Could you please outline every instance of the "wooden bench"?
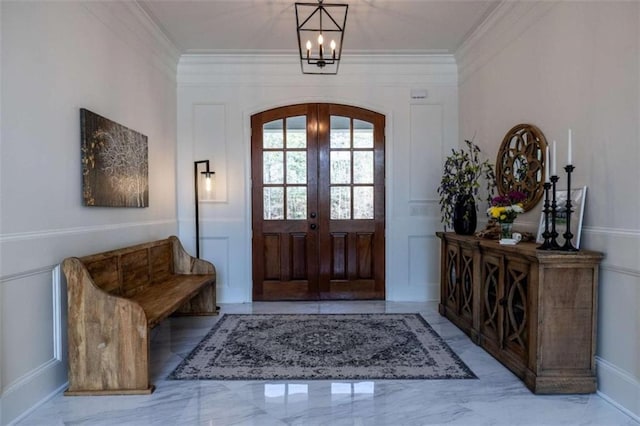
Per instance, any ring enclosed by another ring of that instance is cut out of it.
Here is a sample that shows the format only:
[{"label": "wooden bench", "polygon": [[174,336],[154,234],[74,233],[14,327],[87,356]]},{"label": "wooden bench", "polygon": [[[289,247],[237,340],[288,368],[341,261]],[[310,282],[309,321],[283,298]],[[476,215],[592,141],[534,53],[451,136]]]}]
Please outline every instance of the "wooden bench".
[{"label": "wooden bench", "polygon": [[150,394],[154,389],[149,380],[150,346],[150,330],[173,313],[189,315],[216,315],[215,269],[212,263],[189,256],[177,238],[173,236],[167,239],[133,246],[79,258],[68,258],[63,261],[62,267],[67,279],[68,307],[69,386],[64,395]]}]

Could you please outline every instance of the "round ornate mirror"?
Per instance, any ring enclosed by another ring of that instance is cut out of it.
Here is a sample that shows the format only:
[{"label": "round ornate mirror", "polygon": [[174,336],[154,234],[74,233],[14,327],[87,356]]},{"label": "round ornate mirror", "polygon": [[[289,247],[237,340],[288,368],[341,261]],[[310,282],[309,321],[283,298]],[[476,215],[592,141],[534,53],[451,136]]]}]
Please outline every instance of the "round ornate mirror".
[{"label": "round ornate mirror", "polygon": [[546,177],[544,167],[547,143],[543,134],[536,126],[528,124],[518,124],[508,131],[503,140],[499,150],[496,162],[496,182],[498,191],[502,196],[513,190],[521,191],[528,196],[523,204],[524,211],[528,211],[536,205],[543,195],[543,183]]}]

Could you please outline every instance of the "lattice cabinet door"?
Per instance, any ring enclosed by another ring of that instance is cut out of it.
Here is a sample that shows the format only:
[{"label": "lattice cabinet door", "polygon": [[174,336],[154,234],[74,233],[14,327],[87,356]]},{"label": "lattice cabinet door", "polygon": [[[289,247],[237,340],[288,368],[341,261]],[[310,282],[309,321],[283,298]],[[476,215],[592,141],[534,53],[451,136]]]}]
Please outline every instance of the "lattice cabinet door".
[{"label": "lattice cabinet door", "polygon": [[462,248],[460,252],[460,273],[459,296],[459,314],[466,323],[467,321],[470,327],[473,322],[473,301],[474,261],[474,253],[472,249]]},{"label": "lattice cabinet door", "polygon": [[502,267],[503,261],[501,256],[484,255],[482,259],[481,271],[480,310],[480,333],[483,337],[484,342],[492,345],[496,348],[502,347],[503,320],[502,309],[499,302],[503,299],[503,269]]},{"label": "lattice cabinet door", "polygon": [[456,314],[458,314],[460,305],[459,301],[460,297],[459,285],[460,281],[460,251],[458,245],[453,243],[447,244],[445,256],[445,273],[444,298],[447,309]]},{"label": "lattice cabinet door", "polygon": [[504,294],[501,303],[504,307],[504,335],[503,337],[505,349],[510,352],[525,365],[527,364],[529,345],[529,314],[530,299],[529,295],[530,285],[530,264],[510,259],[505,261]]}]

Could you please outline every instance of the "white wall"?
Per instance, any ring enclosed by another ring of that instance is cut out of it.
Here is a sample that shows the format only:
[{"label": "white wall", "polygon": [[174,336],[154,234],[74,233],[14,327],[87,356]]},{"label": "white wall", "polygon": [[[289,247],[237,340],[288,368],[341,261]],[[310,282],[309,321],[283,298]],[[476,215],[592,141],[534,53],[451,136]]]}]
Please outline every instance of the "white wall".
[{"label": "white wall", "polygon": [[[177,232],[176,193],[175,181],[176,81],[177,52],[134,3],[54,2],[1,2],[2,81],[0,177],[1,192],[0,241],[0,312],[1,316],[0,347],[0,424],[7,424],[66,383],[66,305],[63,279],[56,266],[64,257],[85,254],[164,237]],[[149,207],[144,209],[81,207],[81,182],[79,110],[81,106],[149,136]]]},{"label": "white wall", "polygon": [[[221,302],[251,302],[250,116],[258,112],[283,105],[311,102],[343,103],[367,108],[386,115],[386,254],[386,291],[388,300],[438,300],[439,261],[437,241],[433,232],[441,229],[436,189],[439,182],[443,157],[457,142],[457,68],[451,56],[413,57],[352,57],[345,59],[337,76],[301,75],[299,61],[293,56],[182,56],[178,69],[178,208],[180,237],[190,250],[194,248],[193,161],[210,159],[217,178],[215,197],[201,205],[201,257],[214,262],[219,271],[218,296]],[[423,100],[411,100],[410,89],[427,89],[428,97]]]},{"label": "white wall", "polygon": [[[64,285],[55,266],[66,256],[80,255],[165,236],[178,231],[187,248],[194,252],[193,160],[210,159],[217,173],[214,199],[202,203],[202,256],[216,263],[220,276],[219,295],[221,302],[248,302],[251,298],[250,195],[250,115],[268,108],[302,102],[337,102],[365,107],[386,114],[387,178],[387,299],[392,300],[430,300],[438,298],[438,243],[433,233],[441,228],[436,193],[443,158],[460,140],[473,137],[493,159],[504,133],[518,122],[538,124],[549,140],[558,139],[560,156],[564,156],[566,128],[574,128],[576,184],[589,186],[583,245],[607,253],[601,272],[598,361],[601,392],[636,415],[640,414],[640,210],[639,180],[640,90],[640,7],[639,3],[549,2],[505,2],[457,53],[458,68],[451,57],[354,57],[346,59],[338,76],[302,76],[297,61],[289,57],[182,57],[178,70],[178,96],[175,90],[177,54],[140,9],[132,3],[58,2],[0,2],[1,35],[0,176],[0,423],[7,423],[59,388],[66,382],[64,331]],[[149,136],[150,207],[146,209],[81,208],[79,111],[83,106]],[[520,224],[534,229],[539,212],[520,217]],[[410,89],[428,89],[426,100],[411,100]]]},{"label": "white wall", "polygon": [[[566,164],[567,128],[573,129],[573,162],[576,168],[572,185],[588,187],[581,247],[605,252],[600,279],[597,360],[600,392],[636,416],[640,416],[640,195],[637,189],[640,171],[640,2],[505,2],[498,7],[482,28],[470,37],[456,54],[460,75],[460,133],[465,134],[477,132],[477,140],[483,149],[494,157],[505,133],[515,124],[525,122],[537,125],[549,141],[557,139],[559,166]],[[519,225],[535,229],[541,206],[518,220]],[[566,177],[561,174],[560,188],[565,187]]]}]

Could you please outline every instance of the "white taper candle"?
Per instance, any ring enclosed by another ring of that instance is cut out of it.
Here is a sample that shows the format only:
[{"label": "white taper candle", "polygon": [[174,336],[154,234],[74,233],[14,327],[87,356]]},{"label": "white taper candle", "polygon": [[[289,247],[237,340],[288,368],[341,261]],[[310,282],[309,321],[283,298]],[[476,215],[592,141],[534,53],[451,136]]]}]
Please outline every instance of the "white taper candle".
[{"label": "white taper candle", "polygon": [[550,181],[549,166],[550,159],[549,152],[550,154],[549,147],[550,146],[546,146],[546,150],[545,167],[545,182],[549,182]]},{"label": "white taper candle", "polygon": [[557,141],[553,140],[552,165],[552,174],[555,176],[557,176],[556,160],[556,142]]},{"label": "white taper candle", "polygon": [[572,165],[572,131],[570,128],[568,131],[568,165]]}]

